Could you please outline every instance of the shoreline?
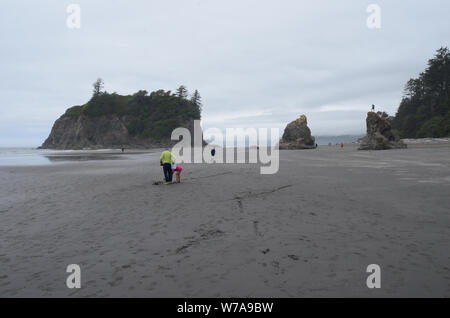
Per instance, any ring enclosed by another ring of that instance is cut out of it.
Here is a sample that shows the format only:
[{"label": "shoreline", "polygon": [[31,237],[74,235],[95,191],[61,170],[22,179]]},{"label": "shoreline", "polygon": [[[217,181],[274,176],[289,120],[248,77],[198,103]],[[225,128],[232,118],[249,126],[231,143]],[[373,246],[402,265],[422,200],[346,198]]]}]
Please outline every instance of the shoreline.
[{"label": "shoreline", "polygon": [[[135,156],[145,154],[154,154],[162,151],[166,148],[132,149],[125,149],[124,153],[119,149],[109,149],[111,148],[99,149],[65,150],[46,149],[46,150],[31,148],[9,148],[0,148],[0,167],[29,166],[41,166],[45,165],[84,161],[117,160],[127,159],[127,156]],[[427,138],[425,139],[402,139],[407,144],[408,148],[417,148],[432,149],[444,147],[450,147],[450,138],[435,138],[433,139]],[[238,151],[247,151],[258,149],[261,147],[253,146],[247,147],[234,147],[235,151],[235,161]],[[334,149],[341,148],[339,143],[338,145],[333,144],[331,145],[318,145],[317,151],[329,149]],[[344,147],[356,150],[360,143],[354,142],[349,143],[344,143]],[[316,149],[300,149],[284,150],[280,149],[279,151],[313,151]],[[392,150],[370,150],[373,151],[393,151]],[[226,148],[222,148],[225,157]],[[248,163],[248,155],[246,155],[246,162]],[[216,146],[217,149],[222,147]]]}]

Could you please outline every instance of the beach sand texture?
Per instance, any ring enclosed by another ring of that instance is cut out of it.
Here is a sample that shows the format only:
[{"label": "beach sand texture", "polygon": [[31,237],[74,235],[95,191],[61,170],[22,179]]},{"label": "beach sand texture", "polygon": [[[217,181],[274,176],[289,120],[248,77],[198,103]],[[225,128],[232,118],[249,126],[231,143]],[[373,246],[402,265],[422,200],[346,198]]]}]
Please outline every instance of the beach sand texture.
[{"label": "beach sand texture", "polygon": [[[60,163],[42,166],[0,167],[0,297],[7,297],[95,297],[331,297],[381,297],[450,296],[450,147],[421,147],[398,150],[361,152],[347,145],[343,148],[323,146],[313,150],[280,151],[280,171],[273,175],[261,175],[258,164],[184,164],[181,185],[153,185],[154,180],[162,180],[162,170],[158,163],[159,153],[124,154],[120,160],[100,160]],[[68,289],[66,267],[70,264],[81,265],[81,289]],[[381,289],[368,289],[366,267],[370,264],[381,265]]]}]

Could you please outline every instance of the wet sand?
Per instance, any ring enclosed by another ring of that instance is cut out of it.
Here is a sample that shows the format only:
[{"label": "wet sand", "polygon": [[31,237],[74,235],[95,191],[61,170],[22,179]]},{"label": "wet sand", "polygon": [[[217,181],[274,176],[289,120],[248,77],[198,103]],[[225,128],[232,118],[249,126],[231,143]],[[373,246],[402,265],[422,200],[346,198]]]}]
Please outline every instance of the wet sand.
[{"label": "wet sand", "polygon": [[[61,161],[45,166],[0,167],[0,297],[113,297],[331,297],[414,297],[450,297],[450,149],[448,145],[373,152],[358,152],[355,146],[322,146],[315,150],[280,151],[280,171],[274,175],[261,175],[257,164],[183,164],[182,184],[153,186],[153,181],[163,179],[158,153],[125,154],[117,161],[107,157],[102,160]],[[366,287],[366,266],[374,263],[381,266],[381,289],[371,290]],[[81,289],[68,289],[66,267],[73,263],[81,265]]]}]

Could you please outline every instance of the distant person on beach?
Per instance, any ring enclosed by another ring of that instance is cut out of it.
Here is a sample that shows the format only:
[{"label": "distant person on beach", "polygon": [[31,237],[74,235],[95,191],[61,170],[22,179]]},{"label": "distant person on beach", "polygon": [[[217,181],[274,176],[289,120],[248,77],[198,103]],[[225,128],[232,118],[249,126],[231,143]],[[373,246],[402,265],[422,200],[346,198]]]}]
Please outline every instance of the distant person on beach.
[{"label": "distant person on beach", "polygon": [[172,164],[172,174],[176,173],[175,174],[176,178],[176,183],[180,183],[181,182],[180,177],[181,173],[183,169],[180,165]]},{"label": "distant person on beach", "polygon": [[125,150],[123,146],[121,149],[121,150],[123,154]]},{"label": "distant person on beach", "polygon": [[175,158],[171,153],[170,151],[166,149],[167,150],[163,151],[160,157],[160,165],[163,166],[163,170],[165,179],[164,185],[172,182],[172,166],[175,162]]}]

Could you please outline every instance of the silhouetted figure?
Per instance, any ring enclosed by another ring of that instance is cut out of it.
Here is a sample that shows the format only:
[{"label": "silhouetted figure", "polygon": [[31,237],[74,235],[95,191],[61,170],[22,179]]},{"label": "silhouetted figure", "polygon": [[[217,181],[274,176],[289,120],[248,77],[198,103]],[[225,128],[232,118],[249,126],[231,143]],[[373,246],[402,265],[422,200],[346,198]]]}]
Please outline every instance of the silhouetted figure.
[{"label": "silhouetted figure", "polygon": [[375,110],[375,106],[376,105],[372,104],[372,109],[373,113]]},{"label": "silhouetted figure", "polygon": [[163,151],[160,157],[160,165],[163,166],[163,170],[165,179],[164,184],[167,184],[172,183],[172,166],[175,162],[175,158],[172,154],[167,148],[165,151]]},{"label": "silhouetted figure", "polygon": [[211,154],[214,158],[216,151],[214,147],[211,151]]},{"label": "silhouetted figure", "polygon": [[122,146],[121,150],[123,154],[125,149],[123,147]]}]

